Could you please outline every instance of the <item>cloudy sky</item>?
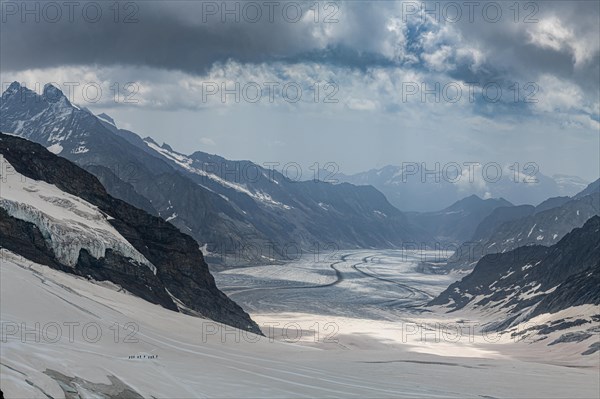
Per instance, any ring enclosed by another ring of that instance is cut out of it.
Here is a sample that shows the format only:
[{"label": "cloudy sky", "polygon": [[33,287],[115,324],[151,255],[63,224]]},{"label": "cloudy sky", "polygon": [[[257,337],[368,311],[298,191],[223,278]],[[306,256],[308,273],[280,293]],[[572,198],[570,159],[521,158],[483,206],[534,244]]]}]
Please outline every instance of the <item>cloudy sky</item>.
[{"label": "cloudy sky", "polygon": [[589,180],[598,179],[600,142],[600,58],[599,5],[598,1],[479,2],[361,1],[231,2],[173,1],[125,2],[1,2],[0,77],[4,88],[15,79],[38,91],[49,81],[60,87],[75,103],[112,116],[119,126],[170,144],[183,154],[201,150],[235,159],[248,159],[259,162],[337,163],[342,171],[351,173],[403,162],[496,162],[504,164],[536,162],[542,174],[574,174]]}]

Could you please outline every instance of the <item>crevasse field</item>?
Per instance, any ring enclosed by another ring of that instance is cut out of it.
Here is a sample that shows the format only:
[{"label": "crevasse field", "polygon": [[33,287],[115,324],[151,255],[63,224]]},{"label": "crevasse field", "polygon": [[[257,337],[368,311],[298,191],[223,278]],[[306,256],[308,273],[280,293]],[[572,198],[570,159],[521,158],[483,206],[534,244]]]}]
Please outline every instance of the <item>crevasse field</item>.
[{"label": "crevasse field", "polygon": [[[36,264],[3,250],[1,274],[1,314],[3,334],[1,372],[6,397],[64,398],[72,385],[80,392],[113,393],[127,387],[131,397],[258,397],[551,397],[593,397],[599,390],[597,358],[570,355],[579,351],[566,345],[580,345],[583,351],[590,343],[569,343],[549,347],[544,343],[512,339],[510,335],[484,334],[479,329],[485,318],[472,310],[447,314],[444,309],[425,310],[418,308],[460,276],[435,276],[416,272],[417,254],[394,251],[351,251],[327,255],[318,260],[311,256],[289,264],[237,268],[214,273],[219,286],[250,313],[268,337],[261,337],[205,320],[169,311],[135,297],[110,284],[95,283]],[[590,309],[570,308],[566,313],[586,312]],[[78,371],[76,380],[67,377],[74,368]]]}]

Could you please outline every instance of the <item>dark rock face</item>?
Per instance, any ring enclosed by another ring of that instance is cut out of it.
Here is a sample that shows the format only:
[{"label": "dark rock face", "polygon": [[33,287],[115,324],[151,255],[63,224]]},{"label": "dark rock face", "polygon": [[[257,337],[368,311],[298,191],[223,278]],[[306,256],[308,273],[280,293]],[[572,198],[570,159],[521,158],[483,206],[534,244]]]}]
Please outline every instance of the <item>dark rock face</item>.
[{"label": "dark rock face", "polygon": [[556,244],[550,247],[538,246],[526,246],[504,253],[484,256],[477,264],[472,272],[460,281],[453,284],[432,301],[429,305],[447,305],[451,310],[460,309],[469,304],[483,306],[494,302],[496,307],[507,310],[508,314],[518,315],[524,311],[532,311],[526,315],[531,318],[544,313],[554,313],[573,306],[588,304],[600,305],[600,216],[594,216],[587,221],[583,227],[574,229]]},{"label": "dark rock face", "polygon": [[55,260],[55,256],[51,247],[46,241],[37,227],[33,224],[9,216],[5,209],[0,208],[0,246],[10,250],[34,262],[50,266],[54,268],[62,270],[63,266]]},{"label": "dark rock face", "polygon": [[598,351],[600,351],[600,342],[596,342],[589,346],[589,347],[586,351],[582,352],[582,355],[589,355],[593,354]]},{"label": "dark rock face", "polygon": [[121,199],[137,208],[141,209],[154,216],[158,216],[157,212],[149,201],[145,198],[137,193],[131,184],[120,179],[109,169],[100,165],[87,164],[83,168],[87,171],[96,176],[112,197]]},{"label": "dark rock face", "polygon": [[548,344],[548,346],[555,345],[560,343],[571,342],[580,342],[585,340],[591,337],[592,335],[593,334],[582,332],[571,332],[573,333],[568,333],[564,334],[560,337],[552,342]]},{"label": "dark rock face", "polygon": [[[111,384],[94,383],[79,377],[70,377],[52,369],[47,369],[43,372],[59,384],[59,386],[62,390],[66,399],[79,399],[87,395],[87,393],[91,392],[98,397],[116,399],[143,399],[142,395],[113,375],[108,375],[107,378]],[[42,390],[42,391],[48,398],[52,397]]]},{"label": "dark rock face", "polygon": [[598,267],[593,267],[568,277],[564,283],[560,286],[561,289],[553,292],[545,296],[536,307],[531,316],[547,313],[554,313],[564,308],[565,304],[570,304],[570,306],[574,306],[586,304],[600,304],[600,272]]},{"label": "dark rock face", "polygon": [[475,242],[488,239],[498,227],[499,227],[504,223],[529,216],[535,213],[535,207],[531,205],[519,205],[521,206],[505,207],[500,207],[495,209],[486,217],[479,224],[470,240]]},{"label": "dark rock face", "polygon": [[218,289],[200,250],[194,239],[182,233],[169,223],[110,196],[94,176],[65,159],[54,155],[39,145],[17,137],[0,134],[0,153],[21,174],[35,180],[42,180],[95,205],[102,211],[113,218],[110,222],[116,230],[157,268],[157,275],[152,274],[146,267],[134,267],[126,260],[108,250],[105,258],[98,260],[90,257],[85,251],[81,251],[75,271],[71,268],[58,264],[52,252],[35,226],[9,217],[4,211],[0,213],[0,223],[3,245],[29,259],[66,271],[101,280],[110,280],[141,297],[170,309],[177,309],[167,290],[187,307],[201,315],[223,323],[260,334],[259,328],[241,308]]}]

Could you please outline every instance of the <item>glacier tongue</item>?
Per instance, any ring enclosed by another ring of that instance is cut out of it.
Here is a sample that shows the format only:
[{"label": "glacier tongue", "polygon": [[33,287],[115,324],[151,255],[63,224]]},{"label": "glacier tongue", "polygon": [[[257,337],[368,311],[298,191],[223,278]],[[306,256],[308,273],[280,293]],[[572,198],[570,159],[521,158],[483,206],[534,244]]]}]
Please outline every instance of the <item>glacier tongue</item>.
[{"label": "glacier tongue", "polygon": [[108,218],[95,206],[80,198],[64,192],[55,186],[42,181],[37,181],[26,177],[18,173],[4,157],[0,157],[1,180],[0,185],[0,207],[4,208],[10,216],[35,224],[44,237],[50,244],[58,261],[73,268],[76,264],[81,249],[86,249],[95,259],[104,258],[107,248],[140,264],[147,266],[156,274],[156,267],[140,253],[108,222]]}]

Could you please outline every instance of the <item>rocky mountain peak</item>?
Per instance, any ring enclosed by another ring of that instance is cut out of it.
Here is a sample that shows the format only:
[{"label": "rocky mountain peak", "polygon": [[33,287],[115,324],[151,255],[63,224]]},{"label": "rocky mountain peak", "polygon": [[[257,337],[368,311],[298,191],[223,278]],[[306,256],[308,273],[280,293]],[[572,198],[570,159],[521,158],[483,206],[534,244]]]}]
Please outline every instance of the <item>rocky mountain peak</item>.
[{"label": "rocky mountain peak", "polygon": [[11,94],[17,92],[22,87],[19,82],[15,81],[13,81],[9,86],[5,92],[7,94]]},{"label": "rocky mountain peak", "polygon": [[15,95],[20,93],[23,98],[28,95],[32,94],[37,95],[36,93],[29,89],[25,86],[16,81],[15,81],[10,84],[8,88],[3,92],[2,97],[3,100],[7,100]]},{"label": "rocky mountain peak", "polygon": [[103,121],[107,122],[111,124],[116,127],[116,123],[113,118],[112,118],[108,115],[105,113],[101,113],[96,116]]},{"label": "rocky mountain peak", "polygon": [[52,103],[56,103],[62,101],[68,101],[62,91],[51,83],[49,83],[44,86],[42,96],[47,102]]}]

